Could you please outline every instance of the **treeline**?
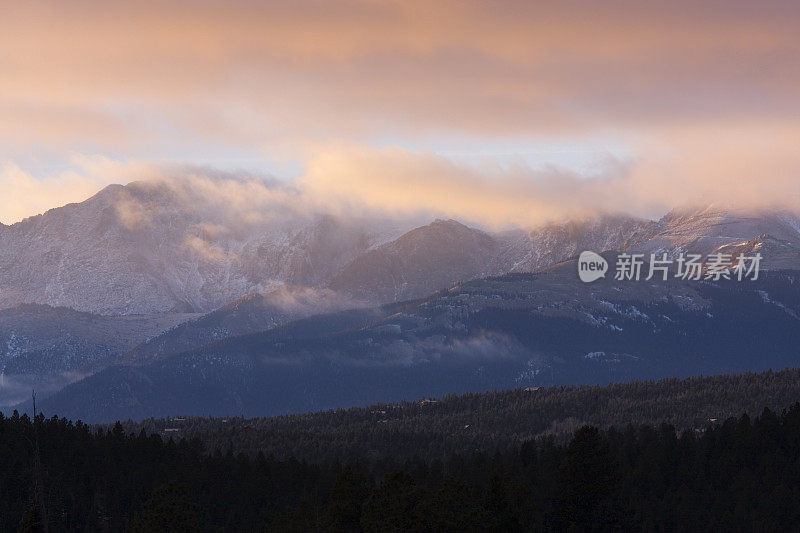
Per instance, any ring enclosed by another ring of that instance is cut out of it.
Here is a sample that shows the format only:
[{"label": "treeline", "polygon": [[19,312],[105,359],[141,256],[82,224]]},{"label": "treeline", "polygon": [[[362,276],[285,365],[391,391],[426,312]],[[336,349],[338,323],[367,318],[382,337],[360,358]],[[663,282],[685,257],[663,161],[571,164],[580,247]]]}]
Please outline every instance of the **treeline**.
[{"label": "treeline", "polygon": [[755,416],[765,407],[778,411],[800,400],[800,369],[782,371],[637,382],[605,386],[557,387],[450,396],[434,401],[429,400],[259,419],[182,417],[122,423],[126,433],[156,434],[175,439],[200,439],[209,452],[218,449],[255,457],[259,452],[279,458],[295,457],[313,462],[330,460],[349,461],[391,456],[400,459],[415,457],[444,460],[454,453],[503,451],[516,448],[525,441],[548,435],[563,443],[581,426],[590,425],[600,427],[668,423],[679,430],[702,429],[711,423],[744,413]]},{"label": "treeline", "polygon": [[198,441],[165,442],[157,435],[126,435],[120,424],[108,432],[54,418],[0,417],[0,530],[39,531],[46,524],[50,531],[92,530],[173,531],[492,531],[633,529],[638,530],[799,530],[800,520],[800,403],[778,415],[768,409],[753,420],[746,415],[714,424],[705,431],[686,430],[679,434],[672,425],[629,427],[621,430],[581,427],[567,444],[548,438],[523,443],[520,447],[493,454],[480,453],[454,454],[444,461],[414,459],[310,464],[293,460],[218,453],[206,454]]}]

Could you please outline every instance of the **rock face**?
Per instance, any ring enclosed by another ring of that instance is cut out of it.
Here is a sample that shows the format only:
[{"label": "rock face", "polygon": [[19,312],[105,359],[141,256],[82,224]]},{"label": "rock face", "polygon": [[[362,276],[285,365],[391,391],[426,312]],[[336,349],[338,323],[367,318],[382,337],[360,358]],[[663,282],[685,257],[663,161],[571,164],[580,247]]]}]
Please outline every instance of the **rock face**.
[{"label": "rock face", "polygon": [[665,252],[673,256],[681,252],[707,255],[713,253],[750,253],[761,252],[764,257],[762,267],[770,269],[796,269],[800,264],[800,219],[794,214],[780,211],[768,212],[755,212],[744,210],[730,210],[711,206],[703,208],[673,210],[658,221],[646,224],[638,231],[634,232],[621,249],[649,254]]}]

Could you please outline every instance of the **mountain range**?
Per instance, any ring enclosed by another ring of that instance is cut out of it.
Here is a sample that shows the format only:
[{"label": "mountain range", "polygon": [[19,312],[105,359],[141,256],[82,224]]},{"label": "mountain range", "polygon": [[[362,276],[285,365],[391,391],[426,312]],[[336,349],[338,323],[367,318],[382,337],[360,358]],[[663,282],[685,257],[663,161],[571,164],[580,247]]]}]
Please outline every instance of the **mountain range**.
[{"label": "mountain range", "polygon": [[[511,386],[602,382],[705,372],[762,369],[765,364],[788,365],[797,354],[791,334],[782,332],[773,357],[757,359],[741,352],[743,345],[728,342],[729,323],[778,324],[789,331],[798,324],[794,283],[800,269],[800,219],[794,214],[777,210],[760,212],[711,206],[676,209],[655,221],[618,214],[601,214],[523,229],[494,231],[448,219],[422,224],[411,218],[314,213],[284,206],[255,212],[210,202],[186,186],[163,182],[134,182],[125,186],[110,186],[84,202],[68,205],[0,229],[0,405],[16,404],[27,386],[41,391],[44,406],[55,412],[92,420],[187,413],[204,414],[245,413],[252,416]],[[652,254],[762,253],[763,278],[749,285],[680,281],[620,284],[608,278],[586,286],[577,280],[575,258],[583,249],[606,253],[612,262],[618,252]],[[696,335],[704,350],[685,350],[685,336]],[[712,328],[706,340],[697,328]]]}]

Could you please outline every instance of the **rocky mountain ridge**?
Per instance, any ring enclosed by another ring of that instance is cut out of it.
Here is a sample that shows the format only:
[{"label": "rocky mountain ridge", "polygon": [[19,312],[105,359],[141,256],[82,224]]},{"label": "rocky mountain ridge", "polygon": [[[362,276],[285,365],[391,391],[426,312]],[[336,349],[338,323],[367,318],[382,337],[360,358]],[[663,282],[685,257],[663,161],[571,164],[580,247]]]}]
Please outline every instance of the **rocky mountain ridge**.
[{"label": "rocky mountain ridge", "polygon": [[340,292],[339,301],[371,305],[420,297],[470,279],[514,272],[535,272],[585,251],[623,250],[644,253],[712,252],[731,250],[764,251],[764,268],[790,268],[800,264],[800,219],[792,213],[735,211],[712,207],[674,210],[655,222],[614,213],[545,224],[534,228],[495,233],[452,220],[439,220],[424,226],[413,221],[311,214],[288,208],[231,209],[223,200],[204,199],[198,192],[159,182],[135,182],[125,186],[111,185],[84,202],[64,206],[0,229],[0,309],[24,303],[37,303],[108,315],[146,314],[168,312],[210,312],[241,298],[291,289]]}]

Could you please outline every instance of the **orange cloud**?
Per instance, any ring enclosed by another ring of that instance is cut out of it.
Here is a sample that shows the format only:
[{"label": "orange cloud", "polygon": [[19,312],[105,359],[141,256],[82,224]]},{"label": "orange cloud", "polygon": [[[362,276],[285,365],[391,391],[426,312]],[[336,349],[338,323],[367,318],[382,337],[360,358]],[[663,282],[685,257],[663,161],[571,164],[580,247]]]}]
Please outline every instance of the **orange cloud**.
[{"label": "orange cloud", "polygon": [[84,200],[109,182],[126,183],[133,180],[152,182],[166,199],[162,212],[154,212],[137,202],[135,195],[121,196],[115,205],[120,222],[130,228],[150,227],[155,219],[168,218],[174,206],[199,214],[195,236],[185,244],[199,253],[216,253],[203,248],[204,239],[250,231],[254,227],[282,227],[304,216],[331,213],[349,216],[372,215],[418,219],[449,217],[497,228],[535,225],[544,222],[600,212],[622,212],[654,218],[675,207],[713,203],[748,209],[784,208],[800,213],[800,150],[795,143],[800,131],[791,124],[731,123],[712,129],[680,128],[662,132],[641,145],[638,156],[628,160],[609,159],[599,163],[590,176],[560,167],[532,167],[522,161],[501,163],[489,159],[469,164],[432,153],[350,144],[319,145],[309,148],[306,174],[292,183],[271,182],[253,176],[221,172],[208,168],[116,162],[100,157],[72,156],[76,170],[51,176],[32,177],[9,163],[0,172],[0,187],[6,194],[0,198],[1,221],[9,223],[67,202]]},{"label": "orange cloud", "polygon": [[349,212],[360,209],[409,215],[447,216],[496,227],[536,225],[545,221],[602,212],[621,212],[656,218],[674,207],[714,204],[747,209],[783,208],[800,212],[800,152],[795,141],[800,133],[798,127],[750,124],[736,126],[729,124],[726,128],[677,130],[651,140],[641,156],[629,161],[608,160],[591,178],[560,168],[538,169],[523,164],[509,165],[486,164],[476,165],[458,164],[441,156],[391,148],[379,150],[352,146],[327,148],[314,154],[300,186],[307,196],[329,209]]},{"label": "orange cloud", "polygon": [[11,162],[6,162],[0,166],[0,222],[8,224],[68,203],[83,201],[111,183],[126,183],[138,175],[153,177],[157,175],[155,167],[138,163],[117,163],[101,157],[88,157],[74,154],[71,159],[76,169],[45,176],[35,176],[26,172]]},{"label": "orange cloud", "polygon": [[553,2],[401,1],[145,2],[128,3],[83,1],[65,3],[37,1],[5,5],[0,27],[0,140],[5,143],[69,143],[92,141],[104,146],[129,149],[175,143],[177,138],[262,145],[288,139],[327,141],[334,138],[369,141],[373,135],[421,135],[440,132],[476,135],[517,135],[636,128],[651,124],[706,121],[724,117],[781,117],[798,111],[800,7],[786,2]]}]

